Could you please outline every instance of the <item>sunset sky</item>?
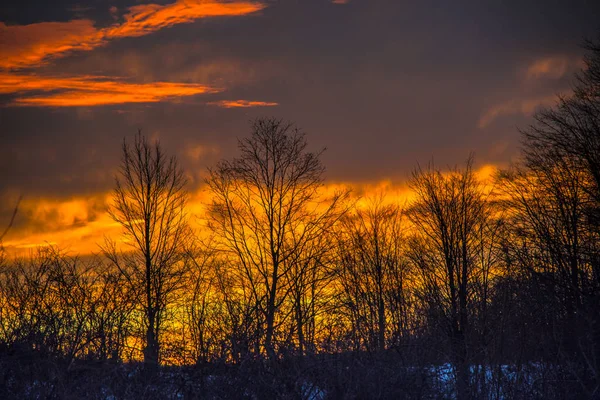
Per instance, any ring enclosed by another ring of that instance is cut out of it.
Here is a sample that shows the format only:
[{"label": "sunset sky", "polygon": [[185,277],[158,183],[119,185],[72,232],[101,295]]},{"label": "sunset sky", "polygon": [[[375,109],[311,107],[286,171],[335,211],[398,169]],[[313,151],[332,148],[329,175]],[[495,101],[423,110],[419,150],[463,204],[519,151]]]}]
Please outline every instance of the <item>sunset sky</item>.
[{"label": "sunset sky", "polygon": [[207,166],[235,155],[236,138],[248,135],[250,120],[262,116],[274,116],[293,121],[304,130],[313,149],[328,147],[323,159],[329,184],[350,184],[361,194],[385,188],[397,195],[405,193],[404,183],[414,165],[434,159],[437,165],[457,165],[474,150],[478,167],[505,166],[518,155],[519,127],[526,127],[537,107],[552,105],[558,93],[568,93],[573,73],[582,67],[582,40],[600,33],[600,2],[590,1],[507,1],[293,0],[246,1],[188,0],[165,1],[123,0],[55,1],[6,1],[0,7],[0,229],[6,227],[18,196],[24,196],[15,224],[3,242],[7,250],[22,252],[45,243],[56,244],[74,252],[91,252],[104,235],[114,235],[120,231],[105,213],[124,136],[131,139],[140,128],[147,136],[159,139],[169,153],[177,155],[191,179],[192,213],[200,213],[206,197],[201,184]]}]

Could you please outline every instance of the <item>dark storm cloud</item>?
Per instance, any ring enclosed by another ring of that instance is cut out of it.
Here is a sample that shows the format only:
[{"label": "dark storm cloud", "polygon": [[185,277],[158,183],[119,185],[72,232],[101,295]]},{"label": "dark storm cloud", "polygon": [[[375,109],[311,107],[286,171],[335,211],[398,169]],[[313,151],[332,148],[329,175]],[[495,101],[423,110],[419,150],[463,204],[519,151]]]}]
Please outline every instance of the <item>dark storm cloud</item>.
[{"label": "dark storm cloud", "polygon": [[[0,190],[36,195],[64,196],[108,190],[112,184],[112,174],[118,161],[120,141],[141,128],[149,135],[159,137],[169,150],[179,155],[198,183],[202,168],[222,157],[230,157],[235,151],[235,138],[247,134],[249,120],[260,115],[274,115],[295,121],[307,132],[313,148],[328,146],[325,161],[332,180],[374,180],[390,177],[404,177],[415,164],[434,157],[439,164],[458,164],[474,149],[480,162],[502,163],[514,156],[518,140],[516,126],[525,126],[535,108],[569,87],[570,74],[578,67],[582,52],[578,46],[584,36],[596,35],[600,15],[594,2],[548,2],[543,6],[518,2],[414,2],[353,0],[341,5],[326,1],[289,1],[269,2],[259,16],[235,19],[208,19],[164,29],[141,37],[125,37],[89,51],[77,52],[41,67],[39,73],[123,77],[139,83],[176,82],[224,87],[224,92],[182,98],[176,103],[124,104],[83,108],[23,108],[8,106],[12,98],[6,97],[0,110],[2,165]],[[87,17],[101,22],[108,11],[107,2],[77,2],[28,14],[11,5],[1,15],[12,23],[73,20],[76,7]],[[251,101],[279,104],[275,107],[221,109],[210,104],[224,101]],[[114,3],[121,11],[131,4]],[[538,63],[538,73],[528,72]]]}]

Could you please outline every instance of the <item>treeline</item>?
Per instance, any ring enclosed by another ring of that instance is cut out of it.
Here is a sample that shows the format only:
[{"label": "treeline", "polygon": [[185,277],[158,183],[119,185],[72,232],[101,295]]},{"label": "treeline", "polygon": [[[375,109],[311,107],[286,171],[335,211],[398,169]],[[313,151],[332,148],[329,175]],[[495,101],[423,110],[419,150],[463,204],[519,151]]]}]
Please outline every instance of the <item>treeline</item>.
[{"label": "treeline", "polygon": [[[486,182],[478,177],[471,157],[461,166],[446,171],[432,164],[414,169],[409,181],[411,200],[399,205],[383,194],[356,201],[347,190],[327,191],[320,153],[308,151],[305,135],[291,124],[275,119],[255,120],[249,137],[239,140],[239,157],[222,161],[207,172],[206,184],[212,200],[202,215],[189,215],[186,175],[174,157],[167,157],[160,146],[139,134],[132,144],[125,141],[110,214],[124,229],[120,241],[106,240],[97,257],[77,258],[48,246],[27,259],[2,258],[0,273],[0,362],[4,395],[65,395],[43,383],[93,365],[103,369],[143,360],[144,370],[155,378],[161,364],[195,366],[185,393],[192,397],[317,398],[358,397],[381,398],[599,398],[600,388],[600,47],[591,41],[587,47],[586,68],[577,75],[572,95],[558,99],[556,107],[537,113],[533,124],[522,132],[522,159]],[[40,360],[51,360],[54,370],[26,384],[18,380]],[[165,393],[124,391],[116,397],[162,397]],[[201,217],[203,230],[194,233],[189,219]],[[133,371],[118,380],[126,388]],[[107,396],[105,386],[97,387],[97,397]]]}]

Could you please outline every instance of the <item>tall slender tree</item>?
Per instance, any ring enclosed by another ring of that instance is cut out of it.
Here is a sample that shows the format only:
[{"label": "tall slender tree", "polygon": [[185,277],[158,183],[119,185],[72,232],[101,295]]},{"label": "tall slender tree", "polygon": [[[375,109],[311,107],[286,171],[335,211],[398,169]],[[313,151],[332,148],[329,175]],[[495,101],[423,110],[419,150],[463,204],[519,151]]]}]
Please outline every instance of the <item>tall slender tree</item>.
[{"label": "tall slender tree", "polygon": [[152,143],[139,132],[132,145],[123,141],[121,167],[115,179],[116,184],[113,195],[113,203],[109,210],[111,217],[123,227],[123,233],[131,251],[118,253],[116,243],[106,241],[105,253],[118,269],[128,283],[132,292],[136,294],[136,300],[141,310],[145,332],[144,360],[146,364],[159,364],[160,336],[164,321],[165,313],[174,293],[180,286],[183,274],[184,248],[189,236],[185,207],[188,195],[186,189],[186,178],[175,157],[167,157],[158,141]]}]

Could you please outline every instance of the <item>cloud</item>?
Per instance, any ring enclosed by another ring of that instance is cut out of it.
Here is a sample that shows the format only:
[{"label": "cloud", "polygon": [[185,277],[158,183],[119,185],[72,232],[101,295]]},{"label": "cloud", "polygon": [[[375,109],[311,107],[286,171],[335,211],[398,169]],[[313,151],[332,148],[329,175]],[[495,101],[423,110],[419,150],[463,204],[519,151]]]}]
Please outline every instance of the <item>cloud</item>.
[{"label": "cloud", "polygon": [[187,157],[193,161],[198,161],[202,158],[208,155],[214,155],[219,153],[219,148],[216,146],[208,146],[200,144],[196,144],[198,145],[193,145],[188,147],[186,151]]},{"label": "cloud", "polygon": [[544,96],[525,99],[515,99],[493,106],[486,110],[480,118],[478,124],[478,128],[484,128],[491,124],[496,119],[499,117],[509,115],[520,114],[526,116],[531,116],[539,107],[549,107],[556,103],[557,98],[554,94],[550,96]]},{"label": "cloud", "polygon": [[[179,0],[174,3],[165,5],[151,4],[132,6],[122,17],[124,22],[104,28],[95,27],[94,22],[88,19],[78,19],[65,22],[44,22],[25,25],[10,25],[0,22],[0,67],[6,69],[16,69],[43,65],[50,59],[64,56],[73,51],[91,50],[119,38],[143,36],[167,27],[192,22],[199,19],[213,17],[248,15],[264,9],[267,5],[254,1],[237,1],[229,2],[194,0]],[[111,9],[111,14],[116,15],[117,10]]]},{"label": "cloud", "polygon": [[527,78],[534,78],[536,79],[546,77],[556,79],[560,78],[567,72],[568,64],[568,59],[565,57],[548,57],[550,58],[545,58],[534,61],[527,69]]},{"label": "cloud", "polygon": [[114,21],[118,20],[119,16],[118,15],[118,8],[115,6],[111,6],[109,9],[109,11]]},{"label": "cloud", "polygon": [[[527,64],[525,68],[521,70],[524,74],[520,76],[522,89],[527,88],[531,89],[531,84],[535,86],[539,83],[544,87],[548,87],[548,82],[539,82],[537,81],[545,79],[558,80],[584,67],[583,61],[580,57],[576,57],[564,55],[555,55],[551,56],[541,57]],[[478,128],[485,128],[498,118],[502,116],[515,115],[531,116],[538,108],[545,107],[550,107],[557,103],[557,97],[555,94],[549,95],[540,94],[535,96],[529,95],[522,95],[518,98],[516,98],[496,104],[486,110],[481,116],[478,123]],[[546,93],[548,89],[543,89]]]},{"label": "cloud", "polygon": [[[10,254],[23,254],[39,246],[55,245],[74,253],[90,254],[98,251],[105,237],[110,237],[121,245],[125,244],[121,226],[109,217],[107,209],[112,200],[112,192],[102,192],[85,196],[76,196],[69,198],[46,198],[42,197],[25,199],[20,206],[19,215],[26,220],[21,221],[21,225],[10,231],[3,244]],[[406,179],[380,179],[367,181],[326,182],[320,190],[323,195],[327,197],[339,191],[351,189],[351,198],[358,208],[367,206],[370,199],[383,195],[386,203],[392,203],[404,206],[415,200],[415,193],[409,188]],[[191,191],[187,209],[191,225],[201,235],[206,233],[205,225],[206,207],[211,201],[211,193],[203,188]],[[477,178],[489,189],[498,166],[490,164],[484,164],[475,170]],[[213,151],[207,147],[207,151]]]},{"label": "cloud", "polygon": [[[108,213],[108,208],[112,201],[112,192],[100,192],[94,194],[61,198],[35,197],[26,198],[21,203],[17,217],[20,223],[8,232],[3,245],[9,255],[18,256],[28,256],[34,248],[54,245],[73,254],[92,254],[98,252],[106,237],[110,238],[116,241],[119,247],[126,248],[126,238],[122,235],[123,231],[121,225],[113,220]],[[187,209],[190,215],[199,216],[203,215],[205,211],[205,206],[209,201],[206,190],[198,190],[191,193],[191,197]],[[191,218],[190,223],[195,229],[200,227],[196,218]]]},{"label": "cloud", "polygon": [[224,108],[242,108],[259,107],[263,107],[278,106],[279,104],[275,102],[252,101],[244,100],[221,100],[223,101],[210,102],[206,104],[218,106]]},{"label": "cloud", "polygon": [[119,225],[114,223],[106,212],[107,205],[110,200],[110,193],[102,193],[88,196],[79,196],[65,199],[47,198],[25,198],[20,205],[17,217],[19,224],[9,231],[3,246],[12,254],[26,253],[33,248],[50,245],[57,245],[77,252],[88,253],[98,250],[96,243],[101,243],[104,234],[119,235]]},{"label": "cloud", "polygon": [[48,106],[57,107],[80,106],[92,106],[131,103],[150,103],[164,101],[172,101],[181,97],[218,92],[222,89],[199,84],[164,82],[140,83],[133,83],[108,77],[88,76],[64,77],[50,77],[34,75],[0,73],[0,94],[17,94],[18,96],[11,104],[18,106]]},{"label": "cloud", "polygon": [[91,20],[82,19],[65,22],[45,22],[27,25],[19,25],[9,26],[0,22],[0,63],[0,67],[7,69],[41,65],[50,57],[60,56],[75,50],[90,50],[104,43],[102,32],[96,29]]},{"label": "cloud", "polygon": [[142,36],[164,28],[179,24],[192,22],[198,19],[223,16],[238,16],[252,14],[267,7],[263,3],[246,1],[240,2],[205,1],[200,0],[179,0],[174,3],[166,5],[149,4],[130,7],[128,13],[124,15],[125,23],[105,29],[106,37],[110,39],[125,37],[133,37]]},{"label": "cloud", "polygon": [[566,75],[584,67],[583,59],[579,58],[575,58],[561,55],[546,57],[538,59],[529,64],[526,70],[526,76],[528,80],[545,78],[550,79],[559,79]]}]

